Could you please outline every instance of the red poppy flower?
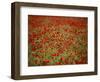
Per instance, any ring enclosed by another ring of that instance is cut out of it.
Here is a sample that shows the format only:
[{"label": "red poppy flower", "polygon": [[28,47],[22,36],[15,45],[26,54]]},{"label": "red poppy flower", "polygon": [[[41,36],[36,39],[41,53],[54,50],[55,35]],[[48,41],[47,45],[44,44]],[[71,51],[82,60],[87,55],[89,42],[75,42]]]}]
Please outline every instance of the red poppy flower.
[{"label": "red poppy flower", "polygon": [[42,61],[45,63],[49,63],[51,61],[47,59]]},{"label": "red poppy flower", "polygon": [[38,52],[44,53],[45,51],[46,50],[41,50]]},{"label": "red poppy flower", "polygon": [[61,57],[60,60],[63,61],[66,59],[63,57]]},{"label": "red poppy flower", "polygon": [[59,56],[59,54],[52,54],[52,56]]},{"label": "red poppy flower", "polygon": [[41,33],[42,35],[46,33],[47,32],[43,31]]},{"label": "red poppy flower", "polygon": [[32,54],[33,57],[36,57],[36,54]]},{"label": "red poppy flower", "polygon": [[37,38],[39,36],[37,34],[33,33],[32,34],[32,38]]},{"label": "red poppy flower", "polygon": [[29,43],[32,43],[33,39],[31,38],[29,38]]},{"label": "red poppy flower", "polygon": [[45,39],[42,39],[41,43],[44,43],[48,41],[48,38],[43,38]]},{"label": "red poppy flower", "polygon": [[33,48],[32,47],[32,51],[35,51],[37,49]]},{"label": "red poppy flower", "polygon": [[40,56],[36,54],[32,54],[33,57],[42,58]]},{"label": "red poppy flower", "polygon": [[31,44],[33,47],[35,44],[35,42],[33,40]]},{"label": "red poppy flower", "polygon": [[61,65],[61,62],[56,62],[57,65]]}]

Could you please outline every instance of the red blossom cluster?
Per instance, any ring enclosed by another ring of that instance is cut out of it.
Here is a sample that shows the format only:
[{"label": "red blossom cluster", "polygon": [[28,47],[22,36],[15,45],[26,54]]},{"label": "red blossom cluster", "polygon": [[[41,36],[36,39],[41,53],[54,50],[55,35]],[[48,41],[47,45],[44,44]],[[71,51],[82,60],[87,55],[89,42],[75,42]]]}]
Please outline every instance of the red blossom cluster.
[{"label": "red blossom cluster", "polygon": [[51,65],[56,65],[73,64],[86,64],[87,62],[87,18],[83,17],[69,17],[45,16],[37,16],[29,15],[28,18],[28,54],[28,65],[31,66]]}]

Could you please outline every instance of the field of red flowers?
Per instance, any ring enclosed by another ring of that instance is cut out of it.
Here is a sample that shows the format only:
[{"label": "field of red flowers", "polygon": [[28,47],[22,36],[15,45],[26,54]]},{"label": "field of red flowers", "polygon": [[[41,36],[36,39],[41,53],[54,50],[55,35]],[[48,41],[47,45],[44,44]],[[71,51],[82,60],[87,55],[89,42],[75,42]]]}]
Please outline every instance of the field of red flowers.
[{"label": "field of red flowers", "polygon": [[83,17],[70,17],[52,16],[44,16],[28,15],[28,66],[39,66],[56,65],[60,65],[77,64],[87,64],[87,55],[88,57],[87,50],[87,32],[88,34],[87,25],[87,18]]}]

